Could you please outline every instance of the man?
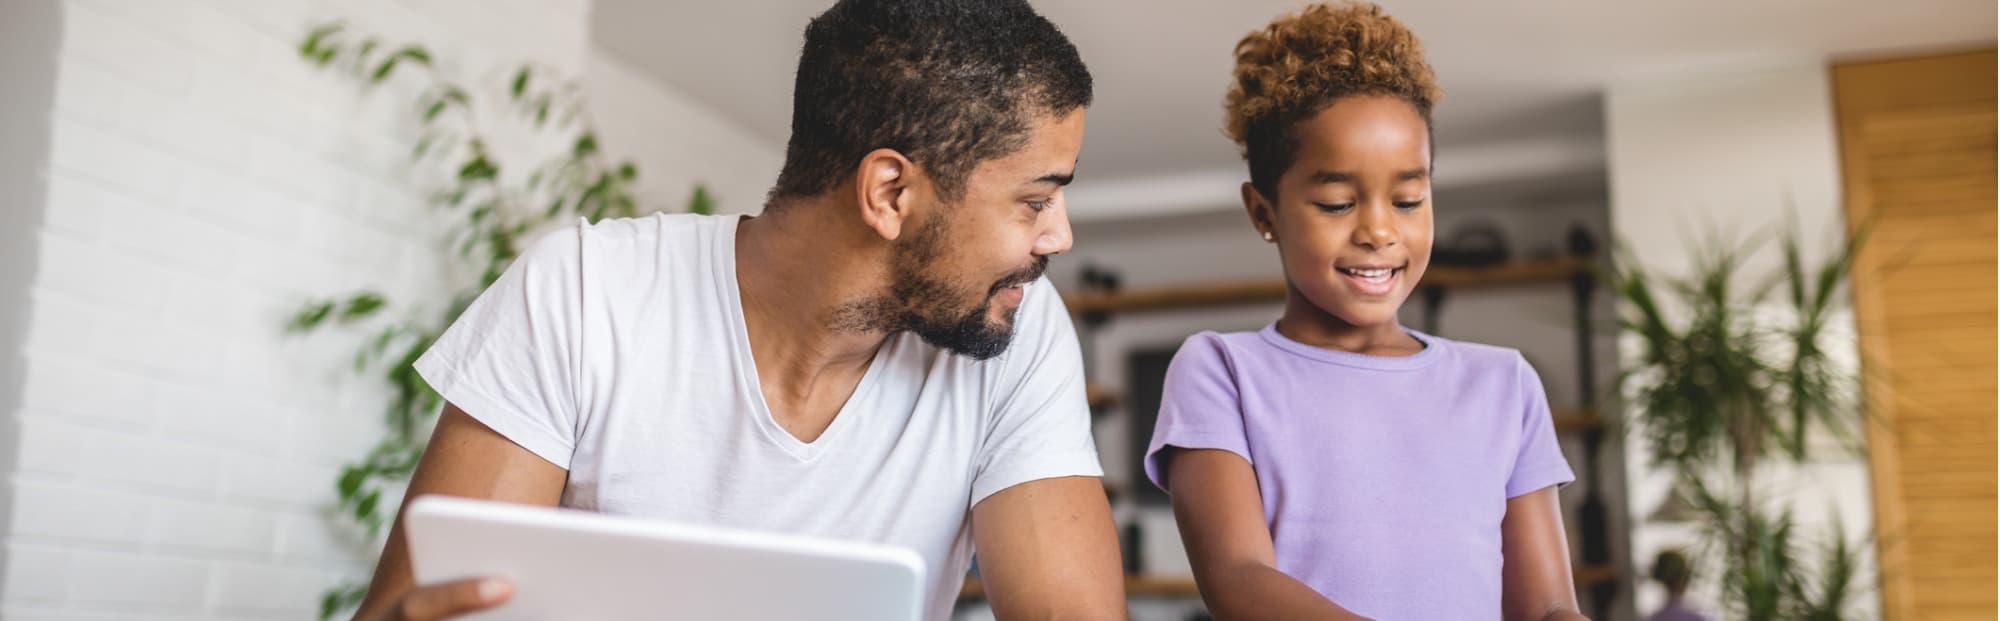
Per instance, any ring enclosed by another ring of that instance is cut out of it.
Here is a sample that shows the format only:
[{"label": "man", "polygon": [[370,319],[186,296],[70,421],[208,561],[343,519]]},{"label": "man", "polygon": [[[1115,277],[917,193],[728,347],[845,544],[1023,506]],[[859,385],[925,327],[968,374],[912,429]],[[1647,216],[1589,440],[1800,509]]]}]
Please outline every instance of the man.
[{"label": "man", "polygon": [[[611,221],[559,231],[530,248],[415,365],[448,402],[409,492],[485,498],[670,520],[887,543],[914,549],[928,561],[928,618],[947,619],[975,547],[990,600],[1000,618],[1125,618],[1116,537],[1092,442],[1074,331],[1055,291],[1040,277],[1048,259],[1072,244],[1061,190],[1073,176],[1092,80],[1068,39],[1020,0],[844,0],[810,22],[798,69],[787,158],[763,214],[753,219],[680,215]],[[501,580],[474,580],[414,588],[400,525],[396,526],[357,619],[439,619],[501,604],[512,588]]]}]

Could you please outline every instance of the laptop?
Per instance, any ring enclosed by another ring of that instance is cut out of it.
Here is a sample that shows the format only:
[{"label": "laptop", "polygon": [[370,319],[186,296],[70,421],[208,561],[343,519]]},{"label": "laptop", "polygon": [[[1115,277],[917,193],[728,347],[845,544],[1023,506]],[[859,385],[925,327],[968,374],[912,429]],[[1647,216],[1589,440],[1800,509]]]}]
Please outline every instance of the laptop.
[{"label": "laptop", "polygon": [[514,583],[515,593],[506,604],[467,618],[491,620],[591,620],[668,619],[917,621],[921,618],[926,587],[922,557],[907,549],[871,544],[652,521],[577,511],[428,495],[413,500],[403,519],[417,584],[432,584],[479,576],[506,577]]}]

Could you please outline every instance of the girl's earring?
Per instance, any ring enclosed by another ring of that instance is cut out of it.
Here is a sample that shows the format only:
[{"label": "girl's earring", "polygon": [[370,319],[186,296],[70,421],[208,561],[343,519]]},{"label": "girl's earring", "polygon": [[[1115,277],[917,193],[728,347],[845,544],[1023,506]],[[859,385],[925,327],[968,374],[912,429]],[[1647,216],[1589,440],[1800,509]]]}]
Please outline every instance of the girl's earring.
[{"label": "girl's earring", "polygon": [[1264,231],[1262,235],[1263,239],[1268,242],[1272,242],[1276,240],[1274,234],[1268,231]]}]

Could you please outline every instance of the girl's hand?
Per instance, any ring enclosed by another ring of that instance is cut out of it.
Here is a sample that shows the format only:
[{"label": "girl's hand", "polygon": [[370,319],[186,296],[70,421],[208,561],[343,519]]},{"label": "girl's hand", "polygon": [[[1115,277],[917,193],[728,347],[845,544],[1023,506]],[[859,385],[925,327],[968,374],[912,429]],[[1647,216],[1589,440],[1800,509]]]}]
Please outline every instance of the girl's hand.
[{"label": "girl's hand", "polygon": [[1506,513],[1502,523],[1502,546],[1504,562],[1502,569],[1502,601],[1504,618],[1510,621],[1584,620],[1577,602],[1557,488],[1551,486],[1507,500]]}]

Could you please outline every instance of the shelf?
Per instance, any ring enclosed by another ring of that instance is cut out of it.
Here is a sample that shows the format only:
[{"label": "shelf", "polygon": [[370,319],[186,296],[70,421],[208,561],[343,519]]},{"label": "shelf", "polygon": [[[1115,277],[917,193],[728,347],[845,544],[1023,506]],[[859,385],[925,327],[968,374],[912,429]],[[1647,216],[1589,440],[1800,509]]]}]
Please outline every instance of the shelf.
[{"label": "shelf", "polygon": [[1601,429],[1604,425],[1604,420],[1597,412],[1589,408],[1569,408],[1554,411],[1552,415],[1554,426],[1558,433],[1563,433]]},{"label": "shelf", "polygon": [[[1284,300],[1288,287],[1282,280],[1260,282],[1200,284],[1114,292],[1077,292],[1065,296],[1065,302],[1072,313],[1101,313],[1162,311],[1242,304],[1277,302]],[[1591,268],[1587,259],[1559,258],[1505,263],[1486,267],[1430,266],[1419,287],[1472,288],[1563,283],[1575,275]]]},{"label": "shelf", "polygon": [[[1555,410],[1552,414],[1553,423],[1558,433],[1568,433],[1599,429],[1605,425],[1602,418],[1594,409],[1578,407]],[[1087,385],[1086,390],[1090,411],[1095,414],[1101,414],[1122,403],[1122,396],[1094,385]]]},{"label": "shelf", "polygon": [[1548,284],[1566,284],[1573,276],[1592,270],[1592,263],[1586,259],[1565,257],[1563,258],[1516,261],[1485,267],[1466,267],[1432,266],[1419,284],[1425,286],[1456,288],[1472,288]]},{"label": "shelf", "polygon": [[1285,299],[1287,285],[1282,281],[1250,283],[1190,285],[1156,289],[1113,292],[1083,292],[1068,294],[1065,298],[1065,304],[1072,313],[1110,312],[1138,312],[1176,310],[1238,304],[1276,302]]},{"label": "shelf", "polygon": [[1132,596],[1199,597],[1199,592],[1196,583],[1192,577],[1159,577],[1131,576],[1126,579],[1126,589],[1128,597]]},{"label": "shelf", "polygon": [[1105,390],[1094,384],[1086,383],[1086,397],[1089,410],[1093,413],[1102,413],[1119,405],[1121,401],[1118,394]]},{"label": "shelf", "polygon": [[[1200,593],[1193,577],[1127,576],[1125,580],[1126,597],[1199,597]],[[1581,587],[1588,587],[1603,583],[1615,581],[1620,577],[1616,567],[1611,565],[1588,565],[1576,567],[1574,574],[1575,583]],[[977,578],[967,578],[959,596],[959,601],[984,600],[985,594],[982,582]]]},{"label": "shelf", "polygon": [[1573,578],[1577,585],[1581,587],[1589,587],[1617,581],[1621,574],[1614,565],[1585,565],[1576,567]]},{"label": "shelf", "polygon": [[[1194,580],[1190,577],[1127,576],[1125,580],[1125,590],[1128,597],[1198,597],[1199,593]],[[959,596],[960,601],[984,599],[985,593],[982,582],[977,578],[967,578]]]}]

